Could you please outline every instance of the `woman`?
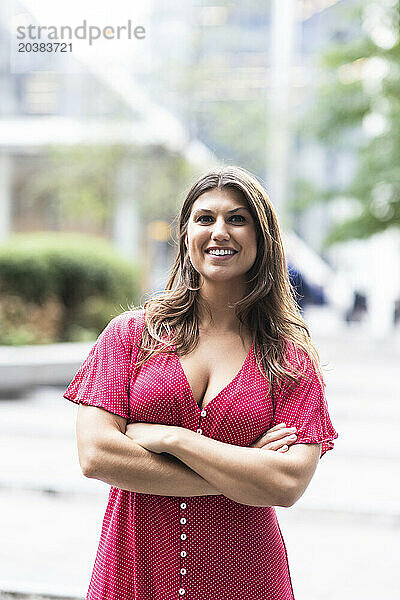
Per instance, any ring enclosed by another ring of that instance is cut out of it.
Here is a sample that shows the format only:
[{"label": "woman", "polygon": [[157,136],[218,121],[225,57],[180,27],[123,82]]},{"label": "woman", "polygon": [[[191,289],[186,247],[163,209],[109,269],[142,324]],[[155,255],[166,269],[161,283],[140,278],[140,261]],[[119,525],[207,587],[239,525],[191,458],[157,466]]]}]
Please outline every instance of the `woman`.
[{"label": "woman", "polygon": [[112,319],[101,335],[64,395],[79,404],[77,427],[79,459],[84,474],[112,485],[87,599],[170,600],[183,597],[192,600],[292,600],[293,595],[285,547],[273,506],[291,506],[301,497],[312,477],[320,457],[332,447],[336,434],[329,417],[317,355],[291,291],[277,219],[266,192],[255,177],[239,167],[228,167],[201,177],[189,190],[179,218],[179,251],[165,291],[147,302],[143,310],[130,310]]}]

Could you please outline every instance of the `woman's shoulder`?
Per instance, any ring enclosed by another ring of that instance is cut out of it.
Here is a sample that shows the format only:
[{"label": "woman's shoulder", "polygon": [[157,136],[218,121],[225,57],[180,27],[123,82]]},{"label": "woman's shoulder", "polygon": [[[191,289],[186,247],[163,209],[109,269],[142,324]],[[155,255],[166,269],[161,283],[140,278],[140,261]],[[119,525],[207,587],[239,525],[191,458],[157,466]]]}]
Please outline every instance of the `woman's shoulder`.
[{"label": "woman's shoulder", "polygon": [[286,343],[285,354],[286,365],[296,373],[296,377],[299,377],[299,382],[313,382],[320,386],[325,387],[324,375],[322,369],[317,353],[313,353],[312,349],[307,350],[302,346],[291,340]]},{"label": "woman's shoulder", "polygon": [[120,337],[122,341],[130,340],[134,340],[139,331],[144,324],[145,312],[143,308],[138,308],[131,310],[127,310],[111,319],[106,328],[111,330]]},{"label": "woman's shoulder", "polygon": [[288,364],[298,370],[305,372],[315,370],[315,365],[313,360],[309,352],[308,352],[301,346],[293,340],[285,340],[284,344],[285,346],[285,359]]}]

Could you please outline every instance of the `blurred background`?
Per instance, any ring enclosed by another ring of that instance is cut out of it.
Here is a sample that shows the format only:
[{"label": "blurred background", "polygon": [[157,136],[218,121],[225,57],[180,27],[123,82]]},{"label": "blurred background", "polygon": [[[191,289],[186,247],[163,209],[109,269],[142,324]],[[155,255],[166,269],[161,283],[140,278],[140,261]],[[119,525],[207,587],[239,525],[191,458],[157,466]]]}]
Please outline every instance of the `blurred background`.
[{"label": "blurred background", "polygon": [[[324,457],[305,495],[291,509],[276,509],[288,552],[296,600],[398,599],[398,550],[400,526],[400,444],[395,424],[400,415],[398,378],[400,353],[400,4],[398,0],[186,0],[143,0],[135,5],[124,0],[53,3],[49,0],[2,1],[0,8],[0,493],[0,598],[32,597],[83,598],[88,587],[109,487],[83,477],[79,468],[75,439],[76,406],[61,398],[64,389],[107,322],[132,304],[142,304],[150,293],[162,289],[175,254],[175,218],[188,188],[198,175],[217,165],[237,164],[255,173],[267,188],[281,223],[291,278],[299,293],[299,303],[325,366],[328,406],[339,437],[334,450]],[[66,27],[65,40],[73,49],[65,52],[36,51],[27,38],[24,52],[19,51],[18,27]],[[128,27],[128,21],[146,31],[142,39],[68,38],[68,26]]]}]

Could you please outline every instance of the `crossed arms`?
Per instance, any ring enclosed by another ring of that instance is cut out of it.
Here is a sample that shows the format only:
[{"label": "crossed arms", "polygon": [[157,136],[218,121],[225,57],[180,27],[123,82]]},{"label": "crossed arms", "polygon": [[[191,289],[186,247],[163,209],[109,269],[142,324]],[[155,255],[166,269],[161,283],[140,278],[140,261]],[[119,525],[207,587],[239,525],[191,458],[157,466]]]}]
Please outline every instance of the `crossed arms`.
[{"label": "crossed arms", "polygon": [[320,454],[320,444],[300,444],[292,446],[286,451],[282,451],[282,441],[266,443],[267,435],[272,440],[281,440],[286,430],[277,426],[264,435],[264,440],[249,447],[236,446],[215,440],[180,427],[143,423],[127,424],[127,420],[100,408],[79,404],[77,423],[77,435],[79,459],[83,474],[122,489],[144,493],[169,496],[184,496],[223,495],[239,503],[255,506],[291,506],[302,496],[316,469]]}]

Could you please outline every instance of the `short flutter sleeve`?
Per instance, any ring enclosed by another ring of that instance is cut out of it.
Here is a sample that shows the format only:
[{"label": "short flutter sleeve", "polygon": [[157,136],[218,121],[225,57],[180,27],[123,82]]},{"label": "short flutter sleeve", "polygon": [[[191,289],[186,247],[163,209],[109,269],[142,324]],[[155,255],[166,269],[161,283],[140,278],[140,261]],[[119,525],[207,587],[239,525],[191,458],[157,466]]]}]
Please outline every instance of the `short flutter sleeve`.
[{"label": "short flutter sleeve", "polygon": [[129,419],[129,390],[132,362],[132,356],[135,351],[135,311],[124,313],[112,319],[99,336],[89,354],[80,367],[62,397],[77,403],[81,403],[102,408],[119,416]]},{"label": "short flutter sleeve", "polygon": [[[285,422],[288,427],[297,427],[297,437],[296,444],[309,443],[321,443],[321,457],[329,450],[333,449],[334,445],[333,440],[339,437],[332,424],[329,413],[323,385],[320,381],[311,360],[308,356],[303,355],[302,359],[306,363],[303,368],[305,375],[301,375],[297,386],[291,386],[280,394],[276,400],[273,425]],[[293,358],[292,351],[288,354]]]}]

